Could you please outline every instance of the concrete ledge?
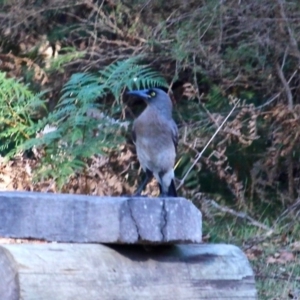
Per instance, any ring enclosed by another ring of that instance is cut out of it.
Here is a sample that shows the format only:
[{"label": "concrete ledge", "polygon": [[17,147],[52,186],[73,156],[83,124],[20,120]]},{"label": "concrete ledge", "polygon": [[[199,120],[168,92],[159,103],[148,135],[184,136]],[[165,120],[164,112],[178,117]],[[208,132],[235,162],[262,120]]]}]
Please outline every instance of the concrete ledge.
[{"label": "concrete ledge", "polygon": [[201,213],[191,202],[183,198],[148,198],[142,197],[138,198],[124,197],[99,197],[79,195],[24,192],[0,192],[0,237],[40,239],[50,241],[80,243],[161,244],[184,243],[201,243],[202,232]]}]

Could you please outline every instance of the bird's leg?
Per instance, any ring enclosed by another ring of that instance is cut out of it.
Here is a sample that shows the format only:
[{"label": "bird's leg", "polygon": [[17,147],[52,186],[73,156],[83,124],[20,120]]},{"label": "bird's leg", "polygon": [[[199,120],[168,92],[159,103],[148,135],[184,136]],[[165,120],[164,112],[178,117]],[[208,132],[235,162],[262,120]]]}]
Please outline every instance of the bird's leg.
[{"label": "bird's leg", "polygon": [[141,184],[133,195],[134,196],[140,196],[143,190],[148,183],[152,178],[153,177],[153,173],[148,169],[146,169],[146,174],[145,178]]},{"label": "bird's leg", "polygon": [[162,186],[159,182],[158,186],[159,184],[159,188],[160,196],[163,192],[162,191]]},{"label": "bird's leg", "polygon": [[163,177],[165,173],[166,172],[161,172],[163,171],[159,172],[159,174],[158,174],[160,179],[159,186],[159,190],[160,192],[159,197],[166,197],[167,195],[167,194],[163,189],[163,184],[162,186],[163,182]]},{"label": "bird's leg", "polygon": [[159,197],[165,197],[168,195],[164,192],[163,191],[162,186],[159,182],[159,190],[160,192]]},{"label": "bird's leg", "polygon": [[163,192],[162,191],[159,195],[160,198],[163,198],[168,197],[167,193]]},{"label": "bird's leg", "polygon": [[[176,187],[175,186],[173,176],[174,178],[174,174],[173,170],[168,171],[170,172],[159,172],[160,183],[159,184],[160,193],[159,197],[177,197]],[[169,183],[169,186],[166,186],[166,182],[167,184]],[[169,181],[169,179],[170,180],[170,184]]]}]

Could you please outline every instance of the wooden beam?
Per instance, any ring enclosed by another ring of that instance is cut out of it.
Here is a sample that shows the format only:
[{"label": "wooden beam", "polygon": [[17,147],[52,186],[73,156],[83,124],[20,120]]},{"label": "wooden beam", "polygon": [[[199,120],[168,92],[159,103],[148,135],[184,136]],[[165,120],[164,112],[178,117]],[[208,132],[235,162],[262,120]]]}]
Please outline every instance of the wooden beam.
[{"label": "wooden beam", "polygon": [[48,241],[86,243],[118,243],[137,244],[160,243],[186,243],[201,242],[202,232],[200,211],[189,201],[183,198],[156,198],[134,197],[102,197],[79,195],[24,192],[0,192],[0,237],[41,239]]},{"label": "wooden beam", "polygon": [[248,300],[257,298],[253,273],[246,257],[240,249],[234,246],[222,244],[218,245],[209,244],[195,245],[159,246],[147,251],[142,246],[128,245],[65,244],[9,244],[0,246],[0,300],[103,300],[122,299],[149,300],[158,299],[162,300],[174,299],[178,300],[185,299],[239,299]]}]

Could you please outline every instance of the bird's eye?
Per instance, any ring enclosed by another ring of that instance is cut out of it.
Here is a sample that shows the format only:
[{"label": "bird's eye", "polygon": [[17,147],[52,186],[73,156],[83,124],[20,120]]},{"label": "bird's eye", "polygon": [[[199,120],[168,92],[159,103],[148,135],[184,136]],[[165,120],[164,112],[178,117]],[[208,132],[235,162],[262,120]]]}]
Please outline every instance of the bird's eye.
[{"label": "bird's eye", "polygon": [[153,91],[151,91],[150,95],[151,97],[155,97],[156,95],[157,94]]}]

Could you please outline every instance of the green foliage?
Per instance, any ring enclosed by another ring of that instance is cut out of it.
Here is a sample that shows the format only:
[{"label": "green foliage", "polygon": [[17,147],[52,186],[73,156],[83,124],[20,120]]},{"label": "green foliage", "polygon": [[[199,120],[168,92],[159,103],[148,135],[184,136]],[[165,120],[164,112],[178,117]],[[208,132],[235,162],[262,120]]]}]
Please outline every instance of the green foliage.
[{"label": "green foliage", "polygon": [[[247,254],[250,263],[255,274],[257,274],[256,284],[258,295],[258,299],[289,299],[288,294],[299,289],[299,281],[296,279],[300,271],[299,257],[295,256],[295,260],[286,261],[276,254],[283,252],[286,253],[291,251],[299,239],[300,231],[299,223],[296,218],[292,220],[285,218],[283,224],[277,224],[268,233],[263,229],[253,225],[247,221],[242,213],[239,218],[229,212],[225,213],[210,206],[209,213],[204,219],[203,224],[203,236],[208,237],[208,243],[224,243],[237,245]],[[260,217],[258,221],[267,226],[274,222],[275,215],[273,210],[268,215],[268,217],[264,216],[262,207],[257,207],[257,211]],[[273,263],[265,263],[273,260]],[[281,267],[284,262],[284,268]],[[273,274],[276,276],[269,276]]]},{"label": "green foliage", "polygon": [[45,108],[43,100],[41,99],[42,93],[35,95],[26,86],[12,78],[7,78],[5,73],[0,72],[0,143],[1,141],[0,150],[0,154],[6,154],[8,158],[15,154],[17,145],[20,145],[30,138],[35,135],[35,133],[32,119],[40,110]]},{"label": "green foliage", "polygon": [[212,110],[219,111],[223,109],[225,108],[223,107],[228,107],[228,101],[227,97],[223,97],[222,94],[222,90],[216,85],[212,85],[210,90],[207,96],[208,100],[207,107]]},{"label": "green foliage", "polygon": [[105,69],[99,71],[100,76],[99,80],[99,84],[101,85],[103,92],[105,91],[111,93],[119,103],[121,98],[122,92],[126,87],[130,90],[135,89],[139,89],[157,86],[162,86],[167,87],[167,81],[155,71],[148,66],[144,65],[140,65],[139,61],[143,58],[138,56],[121,61],[108,65]]},{"label": "green foliage", "polygon": [[144,88],[155,85],[166,85],[164,79],[148,67],[138,64],[139,58],[132,58],[130,59],[116,62],[108,66],[97,74],[78,73],[71,76],[70,80],[66,83],[62,90],[62,95],[59,102],[54,111],[45,118],[36,124],[35,131],[41,131],[38,137],[29,140],[21,146],[22,149],[29,149],[35,147],[44,151],[41,159],[40,168],[37,174],[39,178],[45,179],[50,177],[55,180],[60,189],[71,175],[77,172],[81,172],[88,167],[88,159],[97,154],[104,154],[109,150],[117,148],[123,140],[122,133],[122,123],[102,113],[107,110],[107,106],[103,100],[108,94],[112,94],[120,102],[121,95],[125,88],[131,89],[136,88]]},{"label": "green foliage", "polygon": [[50,68],[47,69],[47,72],[51,72],[58,71],[61,73],[65,72],[63,66],[68,63],[72,61],[80,58],[84,56],[86,52],[82,51],[75,51],[77,50],[71,47],[67,47],[62,49],[59,51],[65,53],[63,54],[60,53],[58,56],[51,60],[51,64]]}]

